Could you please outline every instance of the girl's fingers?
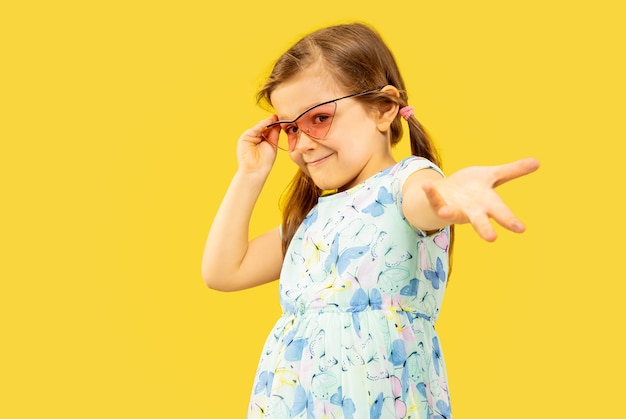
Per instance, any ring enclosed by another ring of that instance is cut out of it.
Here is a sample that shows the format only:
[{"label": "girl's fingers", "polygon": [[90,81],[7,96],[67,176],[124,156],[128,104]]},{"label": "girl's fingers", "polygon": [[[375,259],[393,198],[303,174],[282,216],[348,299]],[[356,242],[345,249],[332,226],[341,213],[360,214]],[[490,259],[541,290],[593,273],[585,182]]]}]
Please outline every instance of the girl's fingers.
[{"label": "girl's fingers", "polygon": [[447,206],[446,202],[431,182],[426,182],[421,186],[429,202],[431,207],[438,213],[443,208]]},{"label": "girl's fingers", "polygon": [[494,168],[495,181],[493,186],[495,187],[512,180],[531,173],[535,171],[539,168],[539,163],[537,159],[533,158],[526,158],[498,166]]},{"label": "girl's fingers", "polygon": [[460,211],[453,209],[436,188],[432,182],[426,182],[421,186],[428,200],[431,207],[439,217],[447,220],[452,223],[462,223],[466,218]]},{"label": "girl's fingers", "polygon": [[480,213],[470,218],[470,222],[475,230],[481,238],[489,242],[493,242],[497,237],[495,230],[489,220],[489,217],[484,213]]},{"label": "girl's fingers", "polygon": [[499,200],[499,201],[491,205],[488,215],[492,218],[499,224],[503,227],[511,231],[518,233],[522,233],[525,229],[524,225],[503,202]]},{"label": "girl's fingers", "polygon": [[240,169],[251,172],[265,172],[269,173],[277,155],[276,146],[265,140],[262,135],[264,129],[272,122],[276,119],[275,115],[260,121],[245,131],[238,140],[237,147],[237,155]]},{"label": "girl's fingers", "polygon": [[[263,134],[266,132],[266,127],[270,124],[275,121],[277,117],[274,115],[260,121],[252,127],[248,129],[248,130],[244,132],[244,137],[249,141],[257,144],[264,140]],[[268,132],[271,131],[273,132],[273,130],[268,130]]]}]

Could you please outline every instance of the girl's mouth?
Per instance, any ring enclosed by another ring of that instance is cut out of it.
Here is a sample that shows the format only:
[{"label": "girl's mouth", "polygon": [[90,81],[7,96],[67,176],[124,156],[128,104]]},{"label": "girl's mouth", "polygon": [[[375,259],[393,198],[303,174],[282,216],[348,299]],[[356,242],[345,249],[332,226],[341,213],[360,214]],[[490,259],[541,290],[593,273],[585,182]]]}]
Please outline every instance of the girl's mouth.
[{"label": "girl's mouth", "polygon": [[328,155],[323,157],[319,159],[311,161],[306,163],[308,167],[309,166],[316,166],[321,164],[327,160],[332,154],[330,154]]}]

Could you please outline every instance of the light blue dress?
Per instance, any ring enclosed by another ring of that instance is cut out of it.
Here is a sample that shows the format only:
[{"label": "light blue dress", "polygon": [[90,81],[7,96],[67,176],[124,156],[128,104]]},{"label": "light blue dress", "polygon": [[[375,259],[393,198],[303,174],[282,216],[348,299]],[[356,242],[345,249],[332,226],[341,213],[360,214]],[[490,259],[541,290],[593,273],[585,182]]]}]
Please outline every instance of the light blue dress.
[{"label": "light blue dress", "polygon": [[294,236],[285,258],[280,279],[280,299],[283,313],[268,337],[257,370],[247,418],[412,418],[451,418],[446,371],[439,340],[433,324],[438,316],[447,283],[449,228],[428,236],[410,225],[401,212],[402,186],[409,175],[423,168],[439,169],[432,163],[419,157],[409,157],[349,190],[320,198],[317,206],[311,210]]}]

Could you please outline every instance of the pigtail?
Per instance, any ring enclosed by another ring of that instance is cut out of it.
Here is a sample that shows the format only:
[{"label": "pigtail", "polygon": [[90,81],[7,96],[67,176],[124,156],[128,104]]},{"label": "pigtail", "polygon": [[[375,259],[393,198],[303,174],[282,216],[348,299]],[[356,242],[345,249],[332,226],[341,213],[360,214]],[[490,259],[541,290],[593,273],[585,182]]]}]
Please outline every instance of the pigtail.
[{"label": "pigtail", "polygon": [[431,161],[440,167],[441,165],[441,160],[439,154],[434,146],[433,142],[430,138],[421,124],[415,116],[410,116],[407,121],[409,128],[411,152],[413,155],[423,157]]},{"label": "pigtail", "polygon": [[[441,168],[442,166],[440,156],[435,147],[433,142],[430,138],[421,124],[415,116],[411,115],[407,120],[407,122],[409,127],[411,151],[412,155],[423,157],[429,160]],[[455,234],[455,224],[450,224],[449,229],[450,233],[448,249],[448,278],[449,280],[452,268],[453,249]]]},{"label": "pigtail", "polygon": [[316,186],[310,177],[305,174],[302,170],[298,171],[288,186],[281,200],[282,220],[282,246],[283,254],[286,254],[287,249],[296,231],[310,210],[317,204],[318,200],[322,193],[322,190]]}]

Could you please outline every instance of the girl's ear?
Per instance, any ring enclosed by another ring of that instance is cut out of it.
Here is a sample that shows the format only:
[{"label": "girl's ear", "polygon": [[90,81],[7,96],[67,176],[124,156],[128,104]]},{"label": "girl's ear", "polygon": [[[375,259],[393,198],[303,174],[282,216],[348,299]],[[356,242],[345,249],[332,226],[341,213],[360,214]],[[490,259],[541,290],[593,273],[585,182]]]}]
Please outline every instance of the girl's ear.
[{"label": "girl's ear", "polygon": [[[399,109],[399,104],[391,102],[383,105],[379,108],[377,118],[377,127],[379,131],[384,132],[388,131],[392,123],[395,119],[398,113]],[[390,96],[400,97],[400,94],[397,88],[391,85],[387,85],[381,89],[381,93],[382,92]]]}]

